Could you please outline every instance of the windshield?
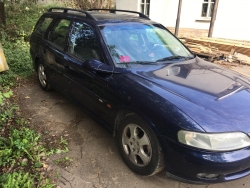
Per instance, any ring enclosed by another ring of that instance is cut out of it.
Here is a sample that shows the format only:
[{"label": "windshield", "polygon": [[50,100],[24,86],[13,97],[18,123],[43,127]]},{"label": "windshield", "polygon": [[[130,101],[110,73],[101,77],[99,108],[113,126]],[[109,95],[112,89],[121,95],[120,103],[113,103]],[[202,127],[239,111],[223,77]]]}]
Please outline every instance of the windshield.
[{"label": "windshield", "polygon": [[194,56],[170,33],[166,30],[161,28],[157,25],[150,25],[139,23],[127,23],[125,24],[115,24],[100,26],[101,31],[104,38],[114,61],[116,67],[129,67],[128,64],[157,64],[161,62],[164,63],[188,59]]}]

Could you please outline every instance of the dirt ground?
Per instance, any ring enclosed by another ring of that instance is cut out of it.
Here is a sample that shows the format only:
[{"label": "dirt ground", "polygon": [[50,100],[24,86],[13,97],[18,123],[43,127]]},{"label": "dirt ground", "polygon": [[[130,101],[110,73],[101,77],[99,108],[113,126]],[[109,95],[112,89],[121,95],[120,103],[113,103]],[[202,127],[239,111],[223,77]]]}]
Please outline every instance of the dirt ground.
[{"label": "dirt ground", "polygon": [[[250,176],[239,180],[225,183],[209,185],[193,185],[179,182],[165,177],[165,171],[151,177],[144,177],[137,175],[130,171],[124,163],[119,155],[115,139],[103,129],[68,99],[56,91],[48,92],[41,90],[35,79],[19,86],[19,95],[21,99],[21,110],[28,114],[32,125],[36,126],[43,134],[47,134],[47,138],[49,139],[55,136],[63,136],[69,141],[69,152],[67,153],[53,155],[49,160],[49,165],[53,172],[58,188],[103,188],[107,187],[112,188],[120,187],[135,188],[156,188],[160,187],[177,188],[221,188],[250,187]],[[250,66],[228,66],[232,69],[240,72],[250,77]],[[67,156],[71,163],[67,167],[55,163],[56,160]]]}]

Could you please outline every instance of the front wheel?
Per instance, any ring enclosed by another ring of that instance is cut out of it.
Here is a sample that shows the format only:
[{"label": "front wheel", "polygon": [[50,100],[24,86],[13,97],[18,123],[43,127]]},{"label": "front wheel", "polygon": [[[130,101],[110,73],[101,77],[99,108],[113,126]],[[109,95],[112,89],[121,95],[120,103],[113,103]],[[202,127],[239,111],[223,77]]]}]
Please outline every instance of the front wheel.
[{"label": "front wheel", "polygon": [[137,115],[132,113],[127,115],[123,118],[122,117],[121,123],[118,128],[118,135],[117,135],[120,154],[127,165],[131,170],[140,175],[149,176],[153,175],[161,171],[164,167],[164,159],[161,147],[155,134],[151,128]]},{"label": "front wheel", "polygon": [[47,77],[44,66],[40,61],[38,62],[37,71],[38,81],[40,86],[43,90],[48,91],[51,89],[50,85],[47,80]]}]

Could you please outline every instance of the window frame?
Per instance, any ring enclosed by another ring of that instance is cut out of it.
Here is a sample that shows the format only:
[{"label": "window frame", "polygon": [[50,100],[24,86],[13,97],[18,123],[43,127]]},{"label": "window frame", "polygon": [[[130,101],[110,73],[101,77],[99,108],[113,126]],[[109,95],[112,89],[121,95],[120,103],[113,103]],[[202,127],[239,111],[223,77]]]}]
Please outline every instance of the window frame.
[{"label": "window frame", "polygon": [[[211,11],[211,16],[209,16],[211,9],[212,4],[214,6],[215,5],[215,1],[211,0],[207,0],[209,1],[207,2],[204,0],[203,0],[202,4],[201,13],[201,18],[211,19],[212,15],[212,13]],[[203,7],[204,3],[205,4],[209,5],[207,7],[206,13],[206,16],[204,16],[202,15]]]},{"label": "window frame", "polygon": [[[140,0],[140,6],[139,4],[140,8],[140,12],[149,17],[150,11],[150,3],[151,5],[150,0]],[[144,6],[144,8],[142,11],[142,6]],[[147,10],[147,6],[148,4],[148,8]],[[148,15],[147,13],[148,11]]]},{"label": "window frame", "polygon": [[[33,33],[34,33],[39,36],[43,38],[46,38],[46,35],[48,31],[51,27],[51,24],[52,26],[55,20],[55,18],[51,16],[42,16],[38,21],[35,26],[34,29]],[[44,23],[45,19],[52,19],[51,21],[43,33],[41,34],[37,31],[38,27],[39,27]]]},{"label": "window frame", "polygon": [[76,23],[81,23],[87,26],[92,29],[93,33],[94,33],[97,45],[98,46],[102,61],[101,62],[105,64],[107,64],[104,57],[103,53],[103,49],[101,48],[103,48],[99,40],[101,40],[99,34],[98,36],[99,32],[98,34],[96,30],[97,27],[92,25],[88,21],[84,20],[74,19],[72,20],[71,21],[70,32],[68,34],[67,48],[66,51],[67,55],[71,56],[76,59],[80,60],[82,62],[87,61],[82,58],[78,56],[73,53],[71,53],[70,46],[71,40],[71,36]]},{"label": "window frame", "polygon": [[[66,52],[68,48],[69,42],[69,35],[71,31],[73,20],[69,18],[65,17],[55,17],[49,27],[49,29],[47,29],[46,34],[45,36],[47,41],[53,46],[62,51]],[[58,25],[61,20],[68,20],[70,23],[68,27],[68,32],[65,39],[65,43],[63,47],[64,48],[57,47],[59,46],[55,44],[55,43],[50,40],[49,39],[50,31],[53,31],[51,30],[57,26],[55,25]]]}]

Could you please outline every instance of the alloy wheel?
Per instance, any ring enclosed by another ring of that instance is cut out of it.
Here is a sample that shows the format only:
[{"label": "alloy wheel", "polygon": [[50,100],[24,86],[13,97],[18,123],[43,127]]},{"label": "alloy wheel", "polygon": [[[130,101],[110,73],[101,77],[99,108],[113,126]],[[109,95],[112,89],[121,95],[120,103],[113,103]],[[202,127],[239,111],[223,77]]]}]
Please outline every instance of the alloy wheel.
[{"label": "alloy wheel", "polygon": [[41,64],[39,64],[38,71],[38,75],[40,83],[43,87],[46,87],[47,81],[46,75],[44,71],[45,70],[43,65]]},{"label": "alloy wheel", "polygon": [[151,160],[152,154],[152,149],[150,141],[148,136],[144,130],[139,126],[135,124],[129,124],[124,128],[122,136],[122,142],[123,148],[130,161],[137,166],[142,167],[146,166]]}]

